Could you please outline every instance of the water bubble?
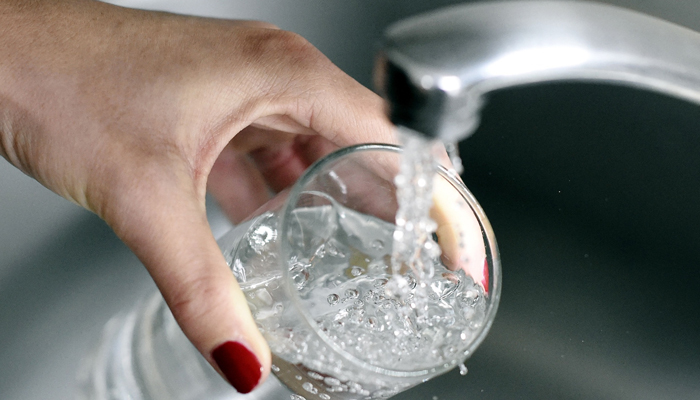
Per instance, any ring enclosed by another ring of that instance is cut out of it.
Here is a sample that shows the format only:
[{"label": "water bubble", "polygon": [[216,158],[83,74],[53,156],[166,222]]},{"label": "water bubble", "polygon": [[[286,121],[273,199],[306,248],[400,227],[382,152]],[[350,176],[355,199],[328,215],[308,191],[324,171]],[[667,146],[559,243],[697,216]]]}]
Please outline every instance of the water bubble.
[{"label": "water bubble", "polygon": [[325,242],[318,247],[314,253],[314,257],[321,258],[322,258],[325,256],[326,252],[325,247]]},{"label": "water bubble", "polygon": [[479,292],[475,290],[468,290],[468,291],[461,293],[460,294],[459,298],[461,302],[465,305],[470,307],[474,307],[479,302],[480,296]]},{"label": "water bubble", "polygon": [[341,309],[336,315],[334,318],[334,321],[339,322],[346,318],[348,315],[348,311],[344,309]]},{"label": "water bubble", "polygon": [[307,391],[313,394],[317,394],[318,393],[318,389],[311,383],[309,382],[305,382],[302,384],[302,388]]},{"label": "water bubble", "polygon": [[336,378],[330,377],[326,377],[323,382],[330,386],[339,386],[341,385],[341,381]]},{"label": "water bubble", "polygon": [[310,274],[308,270],[309,265],[299,262],[295,262],[290,269],[290,275],[295,285],[298,290],[302,290],[304,288],[310,277]]},{"label": "water bubble", "polygon": [[314,371],[309,371],[311,372],[308,372],[309,377],[316,380],[322,381],[324,378],[322,375]]},{"label": "water bubble", "polygon": [[405,277],[408,287],[410,287],[410,289],[415,289],[417,282],[415,278],[410,275],[406,275]]},{"label": "water bubble", "polygon": [[389,266],[385,259],[376,259],[371,261],[368,265],[367,270],[368,275],[373,277],[386,275],[389,268]]},{"label": "water bubble", "polygon": [[350,270],[350,275],[354,277],[357,277],[363,274],[364,273],[364,269],[360,267],[356,266],[352,266]]},{"label": "water bubble", "polygon": [[328,294],[327,300],[330,305],[337,305],[340,299],[338,295],[334,293],[329,295]]},{"label": "water bubble", "polygon": [[373,282],[373,286],[378,288],[386,285],[388,281],[388,279],[384,278],[378,278]]},{"label": "water bubble", "polygon": [[389,398],[397,393],[397,391],[393,389],[381,389],[372,393],[372,398],[383,399]]},{"label": "water bubble", "polygon": [[434,281],[431,285],[431,287],[436,294],[442,299],[448,298],[449,297],[458,291],[461,286],[461,281],[457,275],[451,272],[445,272],[441,275],[443,279]]},{"label": "water bubble", "polygon": [[261,224],[254,229],[248,235],[248,242],[251,248],[258,254],[262,254],[267,244],[275,240],[277,236],[277,232],[270,226]]},{"label": "water bubble", "polygon": [[378,326],[378,322],[376,318],[374,317],[369,317],[367,320],[367,325],[372,329],[376,329]]},{"label": "water bubble", "polygon": [[340,251],[336,245],[335,246],[331,241],[325,243],[324,249],[326,253],[327,254],[333,257],[343,257],[346,255],[341,251]]},{"label": "water bubble", "polygon": [[346,298],[351,299],[355,299],[359,297],[359,293],[358,290],[354,289],[349,289],[345,291],[345,294]]},{"label": "water bubble", "polygon": [[374,240],[370,243],[370,247],[375,250],[382,250],[384,247],[384,243],[382,240],[378,239],[375,240]]}]

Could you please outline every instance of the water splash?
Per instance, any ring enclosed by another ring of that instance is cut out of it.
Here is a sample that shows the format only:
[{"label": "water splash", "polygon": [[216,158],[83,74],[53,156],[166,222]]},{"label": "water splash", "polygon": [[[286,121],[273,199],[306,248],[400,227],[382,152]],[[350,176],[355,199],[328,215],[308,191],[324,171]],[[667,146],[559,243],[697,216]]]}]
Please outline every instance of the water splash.
[{"label": "water splash", "polygon": [[437,225],[430,217],[430,210],[433,204],[433,182],[437,169],[435,153],[436,143],[427,141],[421,136],[405,128],[400,128],[399,132],[403,147],[400,170],[395,179],[398,207],[396,218],[396,228],[393,235],[393,250],[391,259],[393,276],[391,281],[387,286],[387,290],[395,297],[405,299],[411,289],[404,272],[410,271],[417,281],[420,287],[413,303],[421,310],[425,306],[423,298],[428,296],[426,285],[435,274],[435,261],[440,255],[440,248],[433,238]]}]

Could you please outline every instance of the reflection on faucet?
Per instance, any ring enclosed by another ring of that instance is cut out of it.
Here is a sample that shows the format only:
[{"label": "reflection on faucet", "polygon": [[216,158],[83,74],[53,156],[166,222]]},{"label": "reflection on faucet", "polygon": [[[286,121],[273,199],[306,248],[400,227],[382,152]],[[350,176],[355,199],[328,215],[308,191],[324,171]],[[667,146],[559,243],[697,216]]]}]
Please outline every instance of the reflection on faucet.
[{"label": "reflection on faucet", "polygon": [[631,85],[700,103],[700,34],[665,21],[621,8],[597,3],[538,1],[534,2],[500,2],[450,7],[399,22],[387,30],[375,72],[377,86],[389,103],[389,116],[392,122],[440,139],[447,143],[459,141],[471,135],[478,125],[480,108],[486,94],[497,89],[526,84],[559,80],[583,80]]}]

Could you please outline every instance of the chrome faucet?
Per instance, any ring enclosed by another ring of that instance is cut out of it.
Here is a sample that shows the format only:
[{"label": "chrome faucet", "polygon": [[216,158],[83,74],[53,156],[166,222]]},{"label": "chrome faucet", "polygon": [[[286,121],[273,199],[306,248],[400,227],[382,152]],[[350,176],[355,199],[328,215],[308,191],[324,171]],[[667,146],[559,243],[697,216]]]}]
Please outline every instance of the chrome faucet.
[{"label": "chrome faucet", "polygon": [[388,102],[388,114],[393,123],[450,143],[457,142],[471,135],[478,126],[480,109],[488,93],[496,89],[548,81],[591,81],[624,84],[655,91],[700,104],[700,34],[681,26],[625,9],[597,3],[548,1],[529,2],[497,2],[454,6],[401,21],[391,26],[386,32],[375,70],[376,86]]}]

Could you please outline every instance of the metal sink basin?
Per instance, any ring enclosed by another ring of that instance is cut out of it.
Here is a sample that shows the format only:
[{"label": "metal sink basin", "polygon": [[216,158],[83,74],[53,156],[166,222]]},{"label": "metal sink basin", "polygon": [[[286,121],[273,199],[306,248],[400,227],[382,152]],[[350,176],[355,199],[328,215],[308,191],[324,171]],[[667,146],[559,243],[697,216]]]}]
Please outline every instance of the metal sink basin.
[{"label": "metal sink basin", "polygon": [[[499,241],[503,267],[503,289],[499,312],[489,336],[468,363],[467,377],[452,372],[402,394],[395,399],[700,399],[700,252],[700,134],[700,107],[629,88],[578,84],[550,84],[498,91],[489,97],[478,132],[460,145],[466,171],[463,177],[488,214]],[[143,267],[99,219],[48,192],[2,161],[0,165],[0,378],[0,400],[74,399],[77,367],[109,318],[155,288]],[[390,21],[452,2],[395,1],[360,5],[353,2],[201,2],[155,1],[123,1],[119,4],[221,16],[264,19],[303,34],[358,80],[369,85],[374,48],[369,45]],[[632,6],[687,23],[700,13],[700,5],[685,3],[670,8],[664,0],[637,2],[619,0],[618,4]],[[263,391],[234,398],[289,400],[289,393],[272,380]],[[221,234],[230,226],[215,206],[210,203],[210,219],[214,233]]]}]

